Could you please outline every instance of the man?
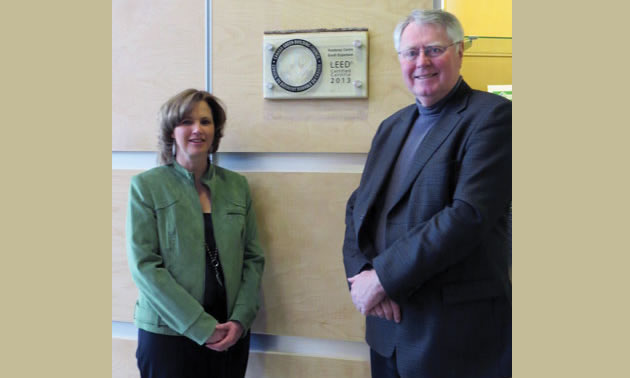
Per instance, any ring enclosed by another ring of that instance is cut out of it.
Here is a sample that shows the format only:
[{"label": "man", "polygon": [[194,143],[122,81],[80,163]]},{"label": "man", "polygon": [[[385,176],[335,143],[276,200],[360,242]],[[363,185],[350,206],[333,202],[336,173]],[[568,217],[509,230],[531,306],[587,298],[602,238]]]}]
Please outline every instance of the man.
[{"label": "man", "polygon": [[395,28],[394,39],[404,82],[416,99],[416,103],[400,110],[382,122],[373,140],[360,184],[348,201],[346,212],[346,231],[343,249],[344,263],[354,304],[366,317],[366,340],[371,348],[372,377],[506,377],[511,375],[511,286],[508,274],[510,243],[508,236],[508,217],[511,200],[511,102],[495,95],[470,89],[459,74],[463,56],[463,29],[453,14],[438,10],[415,10]]}]

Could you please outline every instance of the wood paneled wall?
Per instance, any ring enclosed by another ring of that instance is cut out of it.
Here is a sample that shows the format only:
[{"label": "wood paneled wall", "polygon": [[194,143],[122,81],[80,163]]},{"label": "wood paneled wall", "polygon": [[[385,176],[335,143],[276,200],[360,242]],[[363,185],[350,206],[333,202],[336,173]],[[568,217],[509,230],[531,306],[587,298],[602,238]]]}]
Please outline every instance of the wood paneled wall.
[{"label": "wood paneled wall", "polygon": [[139,378],[140,376],[137,366],[135,354],[137,346],[137,341],[119,338],[112,338],[112,378]]},{"label": "wood paneled wall", "polygon": [[157,128],[156,117],[160,105],[178,92],[189,87],[205,88],[205,0],[172,1],[168,0],[112,0],[112,151],[147,151],[156,150],[157,142]]},{"label": "wood paneled wall", "polygon": [[267,353],[255,352],[250,354],[247,370],[246,378],[289,378],[293,377],[342,378],[364,378],[370,376],[370,366],[369,361],[316,357],[282,353]]},{"label": "wood paneled wall", "polygon": [[[221,151],[260,152],[367,152],[373,135],[380,122],[394,111],[414,101],[403,84],[392,40],[393,27],[413,8],[432,8],[432,1],[377,1],[351,0],[341,3],[335,0],[312,2],[285,0],[212,0],[212,90],[227,106],[228,119]],[[205,88],[205,24],[203,0],[177,2],[140,0],[132,2],[114,0],[113,5],[112,97],[113,119],[112,145],[114,150],[125,151],[154,150],[157,142],[155,116],[160,105],[177,92],[188,87]],[[276,30],[339,27],[367,27],[369,38],[369,98],[348,100],[264,100],[262,96],[262,38],[265,30]]]},{"label": "wood paneled wall", "polygon": [[362,341],[364,337],[364,320],[360,313],[353,307],[348,291],[341,254],[345,227],[345,204],[352,191],[359,185],[360,174],[324,173],[245,173],[250,185],[257,214],[260,236],[267,253],[267,263],[263,280],[263,304],[253,327],[254,332],[357,341]]},{"label": "wood paneled wall", "polygon": [[134,170],[113,170],[112,173],[112,321],[132,322],[135,301],[137,297],[138,291],[132,280],[127,261],[125,245],[125,223],[130,182],[131,177],[142,171]]},{"label": "wood paneled wall", "polygon": [[[395,110],[414,102],[402,81],[398,62],[393,45],[392,33],[396,23],[412,9],[417,7],[432,8],[432,1],[377,1],[349,0],[341,3],[335,0],[312,2],[286,0],[244,1],[248,5],[238,9],[228,0],[213,2],[213,91],[228,104],[229,122],[222,151],[299,152],[367,152],[373,135],[380,122]],[[303,100],[281,101],[262,100],[262,38],[264,30],[280,30],[336,27],[367,27],[369,39],[369,60],[368,64],[369,98],[365,100]]]}]

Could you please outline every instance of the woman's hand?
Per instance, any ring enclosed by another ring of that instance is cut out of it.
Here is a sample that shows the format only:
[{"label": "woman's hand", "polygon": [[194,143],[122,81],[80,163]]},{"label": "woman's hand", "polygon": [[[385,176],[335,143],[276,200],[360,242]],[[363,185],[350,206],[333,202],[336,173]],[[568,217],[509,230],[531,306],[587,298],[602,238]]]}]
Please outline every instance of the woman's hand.
[{"label": "woman's hand", "polygon": [[213,333],[207,340],[205,343],[206,345],[210,344],[215,343],[221,340],[226,337],[227,332],[226,330],[220,329],[218,327],[215,327],[215,331]]},{"label": "woman's hand", "polygon": [[[225,351],[236,343],[239,339],[243,333],[243,328],[241,324],[235,321],[228,321],[228,322],[219,324],[216,326],[215,331],[205,344],[207,348],[217,351]],[[213,337],[217,334],[217,338]],[[223,335],[223,338],[218,336]]]}]

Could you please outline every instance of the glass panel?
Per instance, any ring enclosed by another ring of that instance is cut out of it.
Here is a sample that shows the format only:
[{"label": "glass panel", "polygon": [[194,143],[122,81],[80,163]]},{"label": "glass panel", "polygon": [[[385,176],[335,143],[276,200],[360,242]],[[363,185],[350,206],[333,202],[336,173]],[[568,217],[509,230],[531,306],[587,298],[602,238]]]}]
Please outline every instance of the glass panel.
[{"label": "glass panel", "polygon": [[465,36],[464,38],[465,56],[495,56],[512,57],[512,37],[498,37],[476,36]]}]

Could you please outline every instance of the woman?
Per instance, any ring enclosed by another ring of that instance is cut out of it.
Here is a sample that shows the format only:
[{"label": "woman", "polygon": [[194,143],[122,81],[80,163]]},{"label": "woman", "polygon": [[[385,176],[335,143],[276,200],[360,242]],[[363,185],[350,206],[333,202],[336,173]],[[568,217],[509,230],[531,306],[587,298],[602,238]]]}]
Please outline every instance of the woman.
[{"label": "woman", "polygon": [[168,100],[160,109],[160,160],[163,165],[134,176],[131,181],[126,229],[128,259],[133,279],[139,290],[133,323],[139,328],[136,357],[142,377],[244,377],[249,353],[249,330],[259,306],[258,294],[265,259],[258,238],[254,211],[246,179],[240,175],[212,164],[208,155],[217,151],[226,119],[225,112],[218,99],[207,92],[188,89]]}]

